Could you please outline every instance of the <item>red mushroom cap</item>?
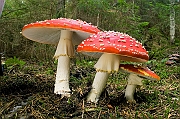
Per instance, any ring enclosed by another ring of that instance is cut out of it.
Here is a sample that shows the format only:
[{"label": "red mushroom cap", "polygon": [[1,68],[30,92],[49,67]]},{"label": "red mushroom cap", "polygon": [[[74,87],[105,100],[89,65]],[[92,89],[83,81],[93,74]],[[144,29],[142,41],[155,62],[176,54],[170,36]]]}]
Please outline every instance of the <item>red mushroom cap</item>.
[{"label": "red mushroom cap", "polygon": [[152,71],[147,67],[138,66],[131,64],[120,64],[120,68],[128,72],[133,73],[134,73],[145,78],[147,78],[151,80],[160,80],[160,78],[157,74]]},{"label": "red mushroom cap", "polygon": [[96,26],[91,25],[91,24],[81,20],[77,20],[62,18],[57,18],[59,19],[54,19],[42,21],[36,21],[38,22],[28,24],[23,27],[22,31],[22,35],[31,40],[36,41],[41,43],[50,44],[57,44],[59,41],[61,33],[61,30],[67,30],[74,31],[72,40],[73,40],[74,45],[77,44],[81,43],[80,42],[88,37],[89,37],[90,34],[96,33],[100,31]]},{"label": "red mushroom cap", "polygon": [[141,43],[140,43],[130,36],[126,34],[118,32],[110,31],[107,31],[103,32],[99,32],[96,34],[91,35],[91,36],[78,45],[77,51],[90,56],[95,57],[100,57],[102,53],[109,53],[116,54],[121,56],[121,60],[139,62],[144,62],[148,61],[149,58],[148,53]]}]

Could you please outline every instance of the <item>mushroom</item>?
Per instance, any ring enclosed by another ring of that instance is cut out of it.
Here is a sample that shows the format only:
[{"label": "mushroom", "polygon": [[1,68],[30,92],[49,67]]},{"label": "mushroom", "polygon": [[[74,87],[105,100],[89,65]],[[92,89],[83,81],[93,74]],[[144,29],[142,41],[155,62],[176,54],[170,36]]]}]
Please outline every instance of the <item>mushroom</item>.
[{"label": "mushroom", "polygon": [[60,95],[65,96],[69,97],[71,91],[69,87],[70,63],[70,57],[74,57],[74,45],[77,45],[83,40],[90,36],[90,34],[96,33],[100,31],[96,26],[91,25],[91,24],[81,20],[77,20],[62,18],[57,18],[59,19],[54,19],[42,21],[38,21],[24,26],[22,30],[22,35],[31,40],[42,43],[47,44],[52,44],[57,45],[57,48],[54,57],[56,59],[58,59],[58,63],[56,77],[54,93],[57,94],[62,94]]},{"label": "mushroom", "polygon": [[142,85],[142,81],[145,77],[145,79],[155,80],[159,81],[160,79],[160,78],[157,74],[152,71],[147,67],[139,66],[131,64],[120,64],[120,67],[121,69],[126,71],[130,73],[129,77],[128,78],[128,82],[125,92],[125,96],[128,102],[135,102],[134,97],[135,90],[138,85]]},{"label": "mushroom", "polygon": [[149,57],[147,52],[141,43],[140,43],[130,36],[126,34],[118,32],[110,31],[105,31],[103,32],[99,32],[96,34],[90,35],[90,37],[83,41],[82,42],[82,43],[78,45],[77,50],[77,51],[82,53],[93,57],[100,58],[97,62],[94,67],[95,67],[97,72],[94,79],[90,93],[88,94],[87,101],[97,103],[101,94],[104,89],[106,85],[109,74],[113,72],[117,72],[119,69],[120,60],[130,61],[137,62],[145,62],[147,61]]},{"label": "mushroom", "polygon": [[171,65],[175,64],[175,61],[169,60],[168,61],[167,60],[165,64],[167,65]]},{"label": "mushroom", "polygon": [[169,60],[173,60],[178,61],[180,59],[177,57],[170,57]]},{"label": "mushroom", "polygon": [[173,54],[168,57],[180,57],[180,55],[178,54]]}]

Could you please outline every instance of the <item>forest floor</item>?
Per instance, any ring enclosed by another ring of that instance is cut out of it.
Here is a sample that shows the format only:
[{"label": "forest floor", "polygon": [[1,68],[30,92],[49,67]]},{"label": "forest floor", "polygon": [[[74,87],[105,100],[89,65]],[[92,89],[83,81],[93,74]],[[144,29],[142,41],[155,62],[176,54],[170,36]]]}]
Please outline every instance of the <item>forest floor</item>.
[{"label": "forest floor", "polygon": [[39,63],[30,61],[25,61],[25,64],[20,63],[24,60],[20,59],[16,60],[13,64],[7,66],[5,71],[4,76],[0,77],[0,118],[5,119],[61,119],[65,118],[66,119],[71,118],[75,119],[79,118],[110,119],[116,118],[121,119],[131,118],[136,119],[166,119],[164,118],[176,119],[180,118],[180,63],[178,62],[170,66],[165,64],[169,55],[173,53],[179,53],[180,49],[178,47],[172,51],[167,51],[162,60],[154,59],[148,62],[147,66],[161,76],[161,80],[156,82],[157,81],[144,80],[142,86],[136,90],[135,97],[136,103],[127,103],[124,97],[124,89],[126,88],[127,80],[128,73],[122,72],[121,71],[115,74],[110,75],[106,88],[102,95],[98,104],[90,104],[86,103],[86,97],[88,93],[91,88],[91,84],[93,80],[94,76],[96,72],[93,66],[97,60],[76,60],[76,64],[72,60],[71,65],[70,85],[72,92],[71,98],[61,98],[60,95],[53,94],[54,87],[56,67],[56,63],[43,62]]}]

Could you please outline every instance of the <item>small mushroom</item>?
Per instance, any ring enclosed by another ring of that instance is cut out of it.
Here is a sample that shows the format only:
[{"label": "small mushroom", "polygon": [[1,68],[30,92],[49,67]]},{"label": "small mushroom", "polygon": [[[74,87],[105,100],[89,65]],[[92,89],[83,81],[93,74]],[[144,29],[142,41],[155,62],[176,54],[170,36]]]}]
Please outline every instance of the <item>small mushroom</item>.
[{"label": "small mushroom", "polygon": [[99,32],[96,34],[91,35],[91,36],[78,45],[77,51],[89,56],[95,57],[99,59],[95,65],[94,67],[95,67],[97,72],[94,79],[92,86],[92,89],[89,94],[87,98],[87,101],[97,103],[101,94],[104,89],[106,85],[109,74],[113,72],[117,72],[119,69],[119,65],[121,60],[127,61],[140,62],[147,62],[149,57],[147,52],[141,43],[140,43],[130,36],[126,34],[118,32],[110,31],[105,31],[103,32]]},{"label": "small mushroom", "polygon": [[134,101],[134,96],[135,90],[138,85],[142,85],[142,81],[144,78],[147,79],[159,81],[160,79],[160,78],[157,74],[152,71],[147,67],[138,66],[130,64],[120,64],[120,67],[121,69],[126,71],[130,73],[130,74],[128,78],[128,82],[125,93],[125,96],[129,103],[130,102],[134,102],[135,100]]},{"label": "small mushroom", "polygon": [[178,54],[173,54],[168,57],[180,57],[180,55]]},{"label": "small mushroom", "polygon": [[91,24],[81,20],[77,20],[62,18],[57,18],[59,19],[54,19],[42,21],[38,21],[24,26],[22,30],[22,35],[31,40],[42,43],[47,44],[52,44],[57,45],[57,48],[55,53],[54,58],[58,59],[58,63],[56,77],[54,93],[69,97],[71,92],[69,87],[70,63],[70,57],[74,57],[74,45],[77,45],[83,40],[90,36],[90,34],[96,33],[100,31],[96,26],[91,25]]},{"label": "small mushroom", "polygon": [[169,60],[173,60],[178,61],[180,59],[177,57],[170,57]]},{"label": "small mushroom", "polygon": [[167,62],[166,60],[166,65],[172,65],[176,62],[172,60],[168,60]]}]

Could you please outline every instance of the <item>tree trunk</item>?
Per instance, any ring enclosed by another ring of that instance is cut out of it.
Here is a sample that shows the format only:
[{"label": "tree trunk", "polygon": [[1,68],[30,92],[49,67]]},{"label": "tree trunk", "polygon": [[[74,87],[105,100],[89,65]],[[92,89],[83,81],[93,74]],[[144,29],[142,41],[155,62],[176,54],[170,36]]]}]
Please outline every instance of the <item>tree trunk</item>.
[{"label": "tree trunk", "polygon": [[0,76],[3,76],[2,66],[1,57],[1,52],[0,54]]},{"label": "tree trunk", "polygon": [[3,9],[5,1],[6,0],[0,0],[0,16],[1,16]]},{"label": "tree trunk", "polygon": [[174,8],[175,0],[170,0],[170,42],[173,43],[174,43],[175,33],[175,12]]},{"label": "tree trunk", "polygon": [[96,26],[99,27],[99,16],[100,16],[98,12],[97,18],[97,22]]},{"label": "tree trunk", "polygon": [[59,0],[57,8],[57,18],[64,17],[65,17],[65,6],[66,0]]}]

